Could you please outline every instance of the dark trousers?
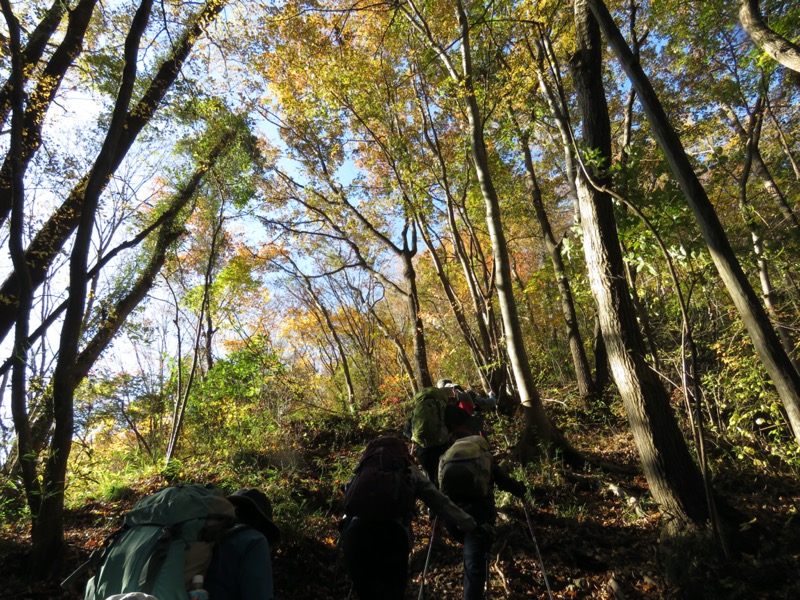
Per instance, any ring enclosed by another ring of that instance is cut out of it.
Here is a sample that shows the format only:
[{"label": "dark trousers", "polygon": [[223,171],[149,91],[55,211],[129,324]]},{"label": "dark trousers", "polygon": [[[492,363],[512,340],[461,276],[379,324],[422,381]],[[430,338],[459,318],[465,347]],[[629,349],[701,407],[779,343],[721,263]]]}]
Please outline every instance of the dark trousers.
[{"label": "dark trousers", "polygon": [[[488,561],[492,540],[482,530],[478,529],[471,533],[466,534],[455,528],[448,526],[448,530],[454,538],[463,544],[463,563],[464,567],[463,600],[481,600],[484,596],[484,591],[488,574]],[[496,513],[492,502],[488,500],[467,502],[456,502],[462,509],[473,517],[478,525],[489,524],[494,524]]]},{"label": "dark trousers", "polygon": [[360,600],[403,600],[408,578],[408,560],[410,546],[407,532],[401,524],[395,521],[370,521],[354,518],[341,533],[342,546],[345,562],[354,586]]},{"label": "dark trousers", "polygon": [[491,542],[490,538],[482,533],[464,534],[463,560],[464,568],[463,600],[481,600],[484,596],[484,590],[488,573],[488,559]]}]

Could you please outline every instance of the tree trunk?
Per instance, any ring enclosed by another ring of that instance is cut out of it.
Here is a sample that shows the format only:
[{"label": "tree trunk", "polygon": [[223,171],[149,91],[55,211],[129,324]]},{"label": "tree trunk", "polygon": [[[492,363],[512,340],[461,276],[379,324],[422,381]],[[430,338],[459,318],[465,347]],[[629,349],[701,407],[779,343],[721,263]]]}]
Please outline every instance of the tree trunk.
[{"label": "tree trunk", "polygon": [[739,200],[743,218],[750,232],[754,254],[757,262],[762,295],[768,313],[776,324],[776,330],[787,354],[792,362],[794,368],[800,372],[800,367],[795,356],[793,336],[791,330],[782,323],[775,301],[775,295],[771,281],[768,259],[765,255],[762,240],[762,236],[757,225],[757,220],[754,215],[755,211],[748,198],[747,185],[752,166],[757,163],[756,156],[760,156],[757,152],[758,134],[757,118],[755,117],[748,128],[749,133],[745,133],[745,161],[739,184]]},{"label": "tree trunk", "polygon": [[[452,240],[453,251],[461,266],[473,306],[478,335],[476,336],[466,317],[466,311],[462,302],[457,298],[437,252],[427,232],[425,219],[417,213],[417,220],[420,231],[434,261],[434,265],[456,320],[469,349],[484,391],[488,393],[497,389],[498,372],[503,372],[496,335],[492,335],[496,327],[491,299],[492,282],[483,252],[476,238],[474,228],[467,212],[459,205],[461,219],[466,227],[466,233],[463,237],[456,220],[456,201],[452,192],[448,170],[427,98],[424,94],[417,94],[424,122],[432,124],[424,130],[425,139],[439,166],[441,183],[445,193],[447,220]],[[465,236],[474,252],[468,254],[465,245]],[[479,269],[482,274],[484,285],[480,283]]]},{"label": "tree trunk", "polygon": [[783,227],[795,241],[800,241],[800,220],[792,209],[785,195],[781,190],[765,162],[759,148],[760,137],[764,106],[763,97],[760,97],[757,102],[750,117],[750,122],[747,129],[742,125],[732,107],[726,105],[723,110],[732,127],[739,137],[746,149],[751,169],[761,182],[768,196],[775,204],[783,219]]},{"label": "tree trunk", "polygon": [[483,132],[483,124],[472,80],[473,73],[468,20],[463,6],[459,0],[457,11],[461,36],[462,76],[455,79],[465,87],[464,98],[469,126],[469,132],[472,156],[485,206],[487,227],[492,244],[496,284],[506,340],[506,347],[517,385],[525,419],[525,430],[520,446],[521,460],[530,460],[544,451],[549,455],[558,447],[562,450],[568,462],[580,463],[583,459],[569,444],[548,418],[535,385],[523,338],[515,299],[506,239],[503,230],[498,197],[492,180]]},{"label": "tree trunk", "polygon": [[[28,75],[34,70],[30,68],[36,65],[41,58],[52,36],[57,30],[67,9],[67,4],[62,0],[54,0],[52,5],[43,15],[39,23],[29,37],[26,47],[22,50],[23,80],[23,88],[27,82]],[[13,74],[0,89],[0,122],[6,122],[12,106],[12,98],[14,87]]]},{"label": "tree trunk", "polygon": [[677,134],[671,125],[657,96],[639,63],[631,52],[602,0],[586,0],[600,26],[607,41],[612,48],[635,89],[651,123],[652,131],[693,211],[716,267],[748,331],[754,346],[773,382],[784,405],[794,437],[800,442],[800,375],[794,368],[767,316],[764,308],[738,262],[716,213],[702,185],[694,172]]},{"label": "tree trunk", "polygon": [[599,315],[594,318],[595,324],[593,338],[593,345],[595,364],[595,383],[598,396],[602,398],[603,394],[610,383],[610,378],[607,348],[602,333]]},{"label": "tree trunk", "polygon": [[346,405],[349,413],[355,413],[356,409],[355,402],[355,393],[350,368],[348,356],[343,342],[332,319],[330,312],[320,298],[321,295],[314,288],[310,277],[302,272],[296,263],[287,255],[286,259],[292,264],[293,270],[291,274],[301,279],[308,294],[306,303],[311,307],[316,307],[316,311],[321,315],[321,319],[317,316],[318,322],[327,329],[333,339],[339,358],[344,376],[347,396]]},{"label": "tree trunk", "polygon": [[43,496],[39,515],[33,514],[31,564],[33,571],[51,577],[58,573],[63,557],[63,511],[65,480],[73,433],[73,394],[72,377],[77,358],[86,299],[88,261],[99,196],[106,183],[112,169],[113,159],[128,111],[136,80],[139,44],[147,25],[153,0],[143,0],[135,14],[125,41],[122,76],[107,135],[86,185],[81,203],[78,226],[70,259],[69,290],[68,303],[61,332],[58,358],[53,377],[54,432],[42,482]]},{"label": "tree trunk", "polygon": [[[647,480],[654,498],[666,516],[680,527],[693,523],[705,523],[709,518],[701,473],[691,457],[671,409],[667,392],[645,361],[645,349],[626,282],[611,197],[592,186],[582,170],[578,172],[577,182],[586,260],[591,288],[598,306],[600,322],[614,379],[625,406]],[[601,44],[599,29],[587,6],[587,0],[575,0],[577,50],[571,61],[582,114],[583,139],[588,149],[597,150],[605,160],[603,171],[592,176],[600,184],[608,182],[607,170],[611,159],[610,125],[602,79]]]},{"label": "tree trunk", "polygon": [[0,2],[9,33],[9,46],[11,57],[10,91],[8,101],[11,111],[11,130],[9,154],[12,158],[10,166],[11,198],[9,232],[9,249],[13,265],[20,273],[19,302],[15,309],[16,323],[12,361],[11,386],[11,412],[17,435],[17,455],[22,458],[21,465],[24,486],[31,514],[38,515],[41,498],[41,488],[37,475],[36,463],[31,452],[34,443],[32,430],[27,408],[27,391],[28,335],[33,299],[33,289],[23,247],[25,216],[24,166],[20,152],[23,145],[25,100],[24,87],[24,60],[21,45],[21,26],[8,0]]},{"label": "tree trunk", "polygon": [[437,249],[434,245],[426,229],[426,224],[422,218],[417,215],[417,224],[424,242],[428,249],[436,272],[448,302],[451,311],[469,351],[478,374],[485,387],[488,383],[485,373],[487,366],[487,361],[480,344],[476,338],[467,320],[463,305],[457,297],[448,276],[445,271]]},{"label": "tree trunk", "polygon": [[[98,0],[83,0],[70,12],[67,30],[63,39],[38,78],[38,83],[30,94],[24,119],[24,140],[20,151],[7,155],[0,171],[0,225],[5,220],[11,204],[10,165],[12,160],[18,160],[23,167],[23,175],[32,157],[41,146],[41,134],[46,114],[66,73],[78,55],[96,4]],[[3,101],[0,97],[0,109]]]},{"label": "tree trunk", "polygon": [[487,264],[486,258],[480,247],[473,225],[463,207],[459,208],[461,218],[469,233],[470,247],[475,249],[469,254],[459,233],[455,216],[454,203],[448,196],[447,214],[456,256],[460,263],[471,298],[476,319],[476,323],[482,348],[482,354],[489,363],[488,369],[485,374],[489,390],[497,393],[499,398],[506,396],[507,368],[499,338],[496,314],[492,298],[495,287],[493,275]]},{"label": "tree trunk", "polygon": [[795,73],[800,75],[800,47],[778,34],[766,24],[760,11],[758,0],[741,0],[739,16],[742,26],[757,46],[778,62]]},{"label": "tree trunk", "polygon": [[535,217],[541,229],[543,242],[550,257],[559,291],[561,309],[566,325],[568,342],[574,366],[579,393],[583,403],[587,405],[596,398],[595,386],[591,376],[591,371],[580,332],[572,291],[561,254],[561,244],[555,238],[542,200],[541,191],[535,174],[531,152],[526,135],[520,141],[526,172],[527,189]]},{"label": "tree trunk", "polygon": [[[118,142],[114,147],[107,174],[98,193],[102,192],[111,175],[119,166],[140,132],[150,121],[177,77],[194,44],[207,26],[225,6],[227,0],[207,0],[176,44],[171,53],[162,63],[147,89],[135,107],[128,113]],[[32,286],[35,291],[42,283],[52,260],[59,253],[78,225],[81,206],[90,177],[87,173],[73,188],[68,196],[38,231],[26,250],[26,262],[29,266]],[[19,282],[18,273],[12,272],[0,287],[0,295],[9,301],[0,304],[0,340],[5,338],[14,323]],[[91,173],[98,170],[97,164]]]},{"label": "tree trunk", "polygon": [[[413,252],[407,250],[402,253],[404,278],[408,287],[407,300],[409,315],[413,329],[413,339],[415,375],[419,388],[430,387],[434,384],[428,368],[427,353],[424,331],[424,325],[421,315],[421,309],[416,282],[416,273],[412,260],[415,253],[416,239],[413,244],[414,248]],[[412,224],[415,233],[417,227]]]},{"label": "tree trunk", "polygon": [[800,165],[795,157],[789,142],[786,137],[782,125],[771,109],[768,96],[765,100],[765,110],[773,124],[785,156],[791,165],[795,177],[795,181],[800,182]]}]

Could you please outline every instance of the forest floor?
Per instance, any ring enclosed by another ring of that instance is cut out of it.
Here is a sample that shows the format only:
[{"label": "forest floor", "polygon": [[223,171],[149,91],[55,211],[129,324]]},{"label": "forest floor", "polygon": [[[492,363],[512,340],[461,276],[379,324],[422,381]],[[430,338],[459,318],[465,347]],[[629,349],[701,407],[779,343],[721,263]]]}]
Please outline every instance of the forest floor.
[{"label": "forest floor", "polygon": [[[595,599],[670,598],[781,599],[800,598],[800,530],[797,513],[799,499],[796,475],[758,469],[720,472],[714,482],[721,496],[745,516],[748,545],[734,556],[724,560],[711,544],[688,545],[672,572],[678,576],[668,580],[659,542],[662,519],[649,495],[633,441],[623,421],[610,426],[606,423],[571,423],[568,438],[589,457],[594,465],[579,472],[551,464],[528,479],[534,493],[527,507],[503,493],[498,495],[499,519],[491,556],[490,598],[524,599],[528,598]],[[273,551],[276,598],[288,600],[355,599],[337,547],[340,500],[336,483],[330,481],[331,461],[357,458],[357,448],[379,432],[361,431],[348,438],[323,430],[303,437],[303,459],[295,469],[292,496],[308,510],[305,522],[288,524],[276,513],[276,520],[284,531],[284,542]],[[94,500],[69,509],[66,515],[66,537],[69,549],[65,575],[79,565],[114,528],[115,517],[132,505],[141,495],[169,482],[149,479],[138,483],[126,498],[115,502]],[[0,523],[0,600],[75,600],[82,598],[81,583],[66,591],[46,582],[26,583],[22,575],[29,546],[25,521]],[[461,547],[445,534],[434,544],[425,581],[426,599],[460,599],[462,587]],[[418,597],[431,529],[423,510],[414,523],[416,540],[411,559],[408,599]],[[503,453],[496,450],[496,456],[503,462]]]}]

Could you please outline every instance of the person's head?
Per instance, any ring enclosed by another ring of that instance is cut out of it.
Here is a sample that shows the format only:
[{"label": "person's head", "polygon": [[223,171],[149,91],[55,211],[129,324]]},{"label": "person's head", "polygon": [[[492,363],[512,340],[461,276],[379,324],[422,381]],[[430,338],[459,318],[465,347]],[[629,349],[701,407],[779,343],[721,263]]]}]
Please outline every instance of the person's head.
[{"label": "person's head", "polygon": [[250,526],[264,534],[271,546],[277,544],[280,540],[281,534],[279,529],[272,520],[272,504],[262,491],[255,489],[241,489],[227,497],[236,509],[237,519],[242,523]]}]

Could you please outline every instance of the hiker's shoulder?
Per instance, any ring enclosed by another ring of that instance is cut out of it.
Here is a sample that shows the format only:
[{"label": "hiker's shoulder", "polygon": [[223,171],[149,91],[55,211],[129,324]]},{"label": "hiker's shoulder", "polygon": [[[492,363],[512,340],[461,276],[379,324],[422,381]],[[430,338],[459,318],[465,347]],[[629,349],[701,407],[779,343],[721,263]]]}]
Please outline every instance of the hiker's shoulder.
[{"label": "hiker's shoulder", "polygon": [[253,548],[262,545],[268,548],[269,546],[266,536],[256,529],[250,526],[242,524],[237,524],[228,532],[218,544],[220,551],[225,552],[235,548],[249,551]]}]

